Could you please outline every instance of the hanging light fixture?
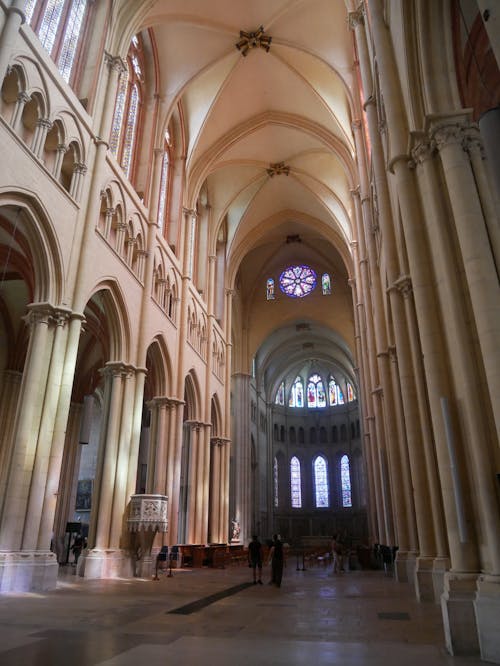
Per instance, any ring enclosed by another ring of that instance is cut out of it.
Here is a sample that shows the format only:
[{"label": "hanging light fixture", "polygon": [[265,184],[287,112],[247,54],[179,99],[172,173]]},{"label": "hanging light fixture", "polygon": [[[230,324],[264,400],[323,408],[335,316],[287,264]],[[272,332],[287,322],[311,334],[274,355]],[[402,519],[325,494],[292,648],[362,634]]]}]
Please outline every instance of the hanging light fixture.
[{"label": "hanging light fixture", "polygon": [[268,53],[273,38],[265,34],[263,26],[260,26],[255,32],[249,32],[241,30],[240,33],[240,38],[235,45],[244,57],[246,56],[249,50],[259,47],[264,49]]}]

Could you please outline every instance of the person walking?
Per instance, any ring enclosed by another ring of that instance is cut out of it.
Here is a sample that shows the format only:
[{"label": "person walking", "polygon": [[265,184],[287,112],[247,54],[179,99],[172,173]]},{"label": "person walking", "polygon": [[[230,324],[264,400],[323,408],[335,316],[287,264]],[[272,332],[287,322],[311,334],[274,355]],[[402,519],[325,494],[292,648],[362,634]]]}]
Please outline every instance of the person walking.
[{"label": "person walking", "polygon": [[283,544],[277,534],[274,534],[272,546],[269,555],[269,560],[271,563],[271,569],[272,575],[270,583],[275,585],[279,588],[281,586],[283,571],[284,560],[283,549]]},{"label": "person walking", "polygon": [[249,565],[253,570],[253,584],[258,584],[262,585],[262,545],[257,535],[253,535],[252,540],[249,544],[248,551],[248,559]]}]

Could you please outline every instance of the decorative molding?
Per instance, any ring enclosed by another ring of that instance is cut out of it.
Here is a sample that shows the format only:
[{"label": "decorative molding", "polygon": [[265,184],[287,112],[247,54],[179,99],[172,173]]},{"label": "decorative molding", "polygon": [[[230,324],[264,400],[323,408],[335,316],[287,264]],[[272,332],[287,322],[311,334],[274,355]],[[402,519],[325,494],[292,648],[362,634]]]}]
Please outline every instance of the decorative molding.
[{"label": "decorative molding", "polygon": [[267,174],[272,178],[276,175],[284,175],[288,176],[290,172],[290,167],[286,166],[284,162],[280,162],[278,163],[271,163],[268,169],[266,169]]},{"label": "decorative molding", "polygon": [[240,30],[240,38],[235,46],[241,53],[244,58],[252,48],[262,48],[267,52],[269,52],[272,39],[273,38],[265,34],[264,27],[260,26],[255,32],[249,32]]},{"label": "decorative molding", "polygon": [[168,528],[167,511],[167,505],[168,499],[166,495],[152,494],[144,494],[142,495],[132,495],[129,508],[129,518],[127,519],[128,529],[131,532],[148,531],[166,533]]}]

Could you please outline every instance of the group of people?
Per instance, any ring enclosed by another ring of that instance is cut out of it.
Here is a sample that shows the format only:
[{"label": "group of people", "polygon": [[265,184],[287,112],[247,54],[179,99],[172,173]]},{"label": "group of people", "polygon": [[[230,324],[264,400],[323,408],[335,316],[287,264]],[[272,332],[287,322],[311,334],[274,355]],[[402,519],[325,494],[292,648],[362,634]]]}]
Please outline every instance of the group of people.
[{"label": "group of people", "polygon": [[[269,583],[274,585],[280,588],[282,580],[284,561],[283,543],[278,535],[274,533],[272,543],[266,563],[271,565],[271,579]],[[262,584],[263,552],[263,547],[257,535],[254,535],[248,547],[248,562],[249,566],[253,571],[253,584]],[[331,545],[333,561],[333,573],[339,573],[345,571],[344,564],[344,559],[348,551],[341,535],[338,533],[333,536]]]},{"label": "group of people", "polygon": [[[281,586],[284,562],[283,544],[278,534],[274,534],[272,543],[267,560],[267,564],[271,563],[271,579],[269,583],[274,585],[279,588]],[[254,534],[248,548],[248,560],[249,566],[253,571],[253,584],[262,584],[263,550],[262,544],[259,540],[257,535]]]}]

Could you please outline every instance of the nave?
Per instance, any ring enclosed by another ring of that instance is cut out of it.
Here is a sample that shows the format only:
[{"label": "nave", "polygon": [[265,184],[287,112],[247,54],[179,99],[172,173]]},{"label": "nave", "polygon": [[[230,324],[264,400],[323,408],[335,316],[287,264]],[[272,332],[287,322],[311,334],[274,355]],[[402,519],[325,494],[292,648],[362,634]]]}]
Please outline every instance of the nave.
[{"label": "nave", "polygon": [[480,659],[450,656],[445,650],[441,612],[438,604],[418,604],[411,585],[399,582],[382,571],[353,571],[332,575],[331,567],[313,566],[305,571],[297,570],[295,557],[289,557],[281,589],[268,585],[270,566],[264,566],[262,586],[251,584],[251,571],[245,566],[231,566],[225,569],[178,569],[169,577],[166,571],[158,582],[146,579],[120,580],[90,580],[73,575],[73,567],[61,567],[57,589],[43,594],[30,593],[3,595],[0,599],[0,663],[4,666],[124,666],[182,664],[282,666],[304,665],[381,666],[403,663],[407,666],[479,666]]}]

